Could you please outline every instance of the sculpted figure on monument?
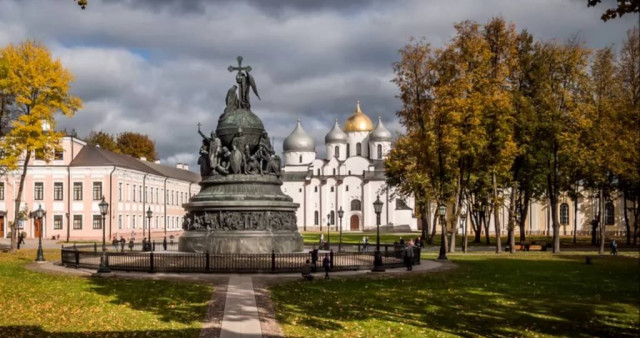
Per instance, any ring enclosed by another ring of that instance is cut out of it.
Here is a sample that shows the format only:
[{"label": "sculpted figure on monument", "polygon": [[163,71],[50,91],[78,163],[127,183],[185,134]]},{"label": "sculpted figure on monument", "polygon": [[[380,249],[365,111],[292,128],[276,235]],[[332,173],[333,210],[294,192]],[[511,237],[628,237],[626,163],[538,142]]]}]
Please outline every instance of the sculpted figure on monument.
[{"label": "sculpted figure on monument", "polygon": [[200,156],[198,160],[198,164],[200,167],[200,175],[203,177],[208,176],[211,172],[211,167],[209,161],[210,161],[209,156],[209,150],[208,152],[209,146],[207,140],[203,139],[202,144],[202,145],[199,152]]},{"label": "sculpted figure on monument", "polygon": [[220,116],[219,120],[222,120],[226,118],[229,113],[239,108],[239,102],[237,92],[238,85],[234,85],[228,90],[225,101],[226,103],[226,107],[223,114]]},{"label": "sculpted figure on monument", "polygon": [[265,171],[269,174],[273,174],[277,176],[278,177],[280,177],[280,167],[281,169],[280,157],[277,155],[270,155],[267,162]]},{"label": "sculpted figure on monument", "polygon": [[219,164],[215,167],[215,170],[219,173],[223,175],[227,175],[229,172],[230,161],[231,157],[231,153],[227,147],[223,146],[220,152],[219,160]]},{"label": "sculpted figure on monument", "polygon": [[227,67],[230,72],[234,71],[238,71],[236,77],[236,81],[239,87],[238,103],[239,107],[245,109],[250,110],[249,88],[251,88],[258,99],[260,99],[254,79],[250,72],[253,69],[249,66],[243,67],[242,64],[243,59],[240,55],[237,58],[238,63],[238,67],[231,66]]}]

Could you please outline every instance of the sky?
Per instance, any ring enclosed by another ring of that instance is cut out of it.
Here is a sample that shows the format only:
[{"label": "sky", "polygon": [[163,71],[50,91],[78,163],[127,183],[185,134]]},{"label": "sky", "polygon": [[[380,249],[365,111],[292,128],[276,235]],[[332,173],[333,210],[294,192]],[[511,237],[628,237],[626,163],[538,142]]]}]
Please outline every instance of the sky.
[{"label": "sky", "polygon": [[201,138],[197,133],[197,124],[201,123],[205,135],[215,128],[218,118],[224,109],[226,92],[235,82],[235,75],[227,70],[228,65],[236,65],[236,56],[243,55],[245,65],[251,65],[261,100],[252,97],[252,109],[262,120],[278,152],[282,152],[282,142],[295,127],[297,118],[301,119],[304,129],[315,139],[318,156],[324,156],[324,138],[337,117],[341,125],[354,110],[356,101],[360,99],[362,109],[375,122],[380,115],[385,125],[394,133],[403,132],[394,113],[402,106],[393,83],[392,63],[399,60],[398,50],[408,43],[410,37],[423,38],[435,47],[441,47],[452,38],[456,21],[471,20],[484,23],[496,15],[514,23],[518,31],[526,29],[538,40],[567,40],[577,35],[590,48],[612,47],[619,49],[627,30],[638,24],[638,14],[602,23],[599,16],[613,1],[608,1],[596,8],[587,8],[585,0],[331,0],[325,1],[297,0],[89,0],[89,7],[83,11],[71,0],[0,0],[0,47],[33,38],[43,42],[75,77],[71,92],[84,101],[84,107],[72,118],[58,117],[58,128],[75,129],[81,138],[94,129],[116,134],[129,130],[146,134],[155,142],[161,162],[168,165],[187,162],[195,172]]}]

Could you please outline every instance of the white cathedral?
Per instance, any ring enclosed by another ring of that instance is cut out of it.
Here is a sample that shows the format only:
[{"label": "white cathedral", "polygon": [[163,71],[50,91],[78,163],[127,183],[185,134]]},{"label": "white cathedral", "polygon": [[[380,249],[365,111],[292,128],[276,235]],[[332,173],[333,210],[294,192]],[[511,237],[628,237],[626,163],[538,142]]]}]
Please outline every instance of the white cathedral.
[{"label": "white cathedral", "polygon": [[315,142],[304,130],[299,119],[294,130],[283,142],[284,158],[284,167],[282,168],[283,192],[292,197],[295,202],[301,204],[296,214],[299,230],[310,231],[326,229],[326,225],[330,224],[333,230],[339,229],[340,221],[338,211],[342,209],[344,213],[341,226],[344,232],[370,230],[376,228],[376,215],[372,206],[378,195],[384,203],[380,223],[383,227],[396,230],[417,230],[417,220],[413,213],[414,201],[412,197],[402,201],[384,189],[385,185],[384,160],[391,147],[392,135],[385,127],[379,117],[375,127],[369,117],[363,113],[358,102],[354,113],[346,120],[343,132],[336,118],[334,126],[325,137],[326,159],[316,159]]}]

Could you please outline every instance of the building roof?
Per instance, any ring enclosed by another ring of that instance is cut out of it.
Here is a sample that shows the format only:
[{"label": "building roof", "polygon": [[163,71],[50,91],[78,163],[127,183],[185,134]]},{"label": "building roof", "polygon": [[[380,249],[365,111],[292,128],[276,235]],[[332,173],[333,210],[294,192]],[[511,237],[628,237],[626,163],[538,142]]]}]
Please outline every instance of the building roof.
[{"label": "building roof", "polygon": [[337,118],[333,127],[330,131],[325,137],[325,144],[340,143],[347,143],[348,139],[348,137],[346,133],[342,131],[338,123],[338,122]]},{"label": "building roof", "polygon": [[388,142],[392,141],[392,133],[387,130],[383,124],[380,115],[378,118],[378,123],[376,127],[370,135],[369,141],[373,141],[384,142]]},{"label": "building roof", "polygon": [[374,128],[373,124],[371,120],[367,115],[363,113],[360,107],[360,101],[357,101],[356,108],[354,112],[346,121],[344,127],[344,131],[349,132],[353,132],[372,131]]},{"label": "building roof", "polygon": [[107,150],[87,145],[83,147],[71,162],[69,166],[74,167],[113,166],[135,170],[147,173],[196,183],[201,181],[200,175],[191,171],[174,168],[170,166],[139,160],[131,156],[112,152]]},{"label": "building roof", "polygon": [[283,142],[283,150],[286,152],[290,151],[307,152],[315,152],[315,143],[313,139],[305,132],[301,125],[300,119],[298,119],[296,128],[292,132]]}]

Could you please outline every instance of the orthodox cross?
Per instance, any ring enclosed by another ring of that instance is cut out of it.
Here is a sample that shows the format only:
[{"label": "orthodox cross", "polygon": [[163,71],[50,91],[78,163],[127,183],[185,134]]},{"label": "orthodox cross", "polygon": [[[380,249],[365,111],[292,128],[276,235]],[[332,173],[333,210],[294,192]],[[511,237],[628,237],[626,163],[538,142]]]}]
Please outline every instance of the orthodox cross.
[{"label": "orthodox cross", "polygon": [[238,67],[230,66],[228,68],[229,72],[232,72],[236,70],[239,72],[244,71],[249,72],[253,69],[252,68],[251,66],[242,67],[243,56],[238,56],[237,59],[238,63]]}]

